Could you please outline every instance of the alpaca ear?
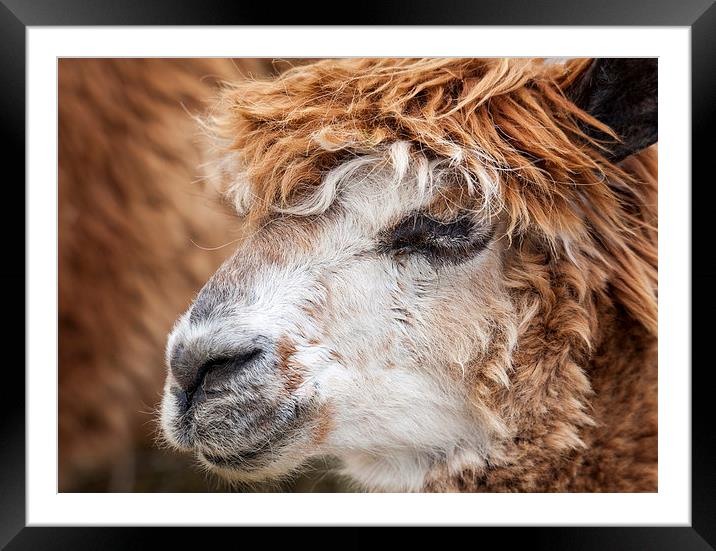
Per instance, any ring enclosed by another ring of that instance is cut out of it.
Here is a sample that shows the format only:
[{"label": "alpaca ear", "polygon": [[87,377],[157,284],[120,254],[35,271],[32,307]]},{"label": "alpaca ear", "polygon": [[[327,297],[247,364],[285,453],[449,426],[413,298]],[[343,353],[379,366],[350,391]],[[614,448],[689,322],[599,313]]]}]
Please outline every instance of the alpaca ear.
[{"label": "alpaca ear", "polygon": [[579,79],[568,87],[565,93],[577,106],[611,128],[621,140],[615,144],[613,138],[593,127],[585,125],[583,129],[589,136],[598,140],[607,140],[606,146],[609,151],[608,157],[610,161],[617,162],[655,143],[658,138],[658,106],[657,85],[658,81],[657,58],[603,58],[593,60],[590,66]]}]

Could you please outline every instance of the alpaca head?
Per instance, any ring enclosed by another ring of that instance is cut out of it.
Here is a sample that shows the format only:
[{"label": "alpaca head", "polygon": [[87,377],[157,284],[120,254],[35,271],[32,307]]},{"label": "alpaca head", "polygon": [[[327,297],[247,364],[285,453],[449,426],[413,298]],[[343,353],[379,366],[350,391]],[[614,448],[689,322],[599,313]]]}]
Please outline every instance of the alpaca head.
[{"label": "alpaca head", "polygon": [[563,66],[515,60],[342,60],[295,69],[272,82],[246,82],[226,91],[208,124],[218,150],[213,172],[237,207],[243,229],[237,250],[208,282],[172,331],[167,348],[168,374],[162,408],[162,425],[166,438],[177,447],[193,451],[203,463],[228,478],[255,481],[289,474],[313,456],[338,456],[349,474],[371,488],[420,489],[436,469],[478,469],[505,459],[515,438],[539,438],[557,451],[580,445],[579,428],[591,421],[585,409],[591,392],[581,365],[597,338],[596,309],[616,302],[652,331],[655,323],[655,274],[650,209],[633,177],[614,163],[656,141],[655,64],[644,60],[579,61]]}]

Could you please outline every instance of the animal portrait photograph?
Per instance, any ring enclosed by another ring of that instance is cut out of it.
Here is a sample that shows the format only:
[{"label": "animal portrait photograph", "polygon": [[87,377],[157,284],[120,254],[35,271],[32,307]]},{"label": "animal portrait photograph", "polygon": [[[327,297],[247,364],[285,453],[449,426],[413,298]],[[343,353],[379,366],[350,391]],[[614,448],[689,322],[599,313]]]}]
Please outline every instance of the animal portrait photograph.
[{"label": "animal portrait photograph", "polygon": [[532,58],[516,57],[190,58],[58,58],[58,492],[649,493],[659,492],[658,414],[658,60],[654,57]]}]

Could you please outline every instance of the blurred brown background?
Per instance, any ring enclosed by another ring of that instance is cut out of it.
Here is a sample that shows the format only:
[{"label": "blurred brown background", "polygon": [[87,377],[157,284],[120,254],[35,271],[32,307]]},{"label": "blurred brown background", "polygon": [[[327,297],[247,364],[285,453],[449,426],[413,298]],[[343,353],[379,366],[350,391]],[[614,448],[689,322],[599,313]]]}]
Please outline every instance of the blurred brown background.
[{"label": "blurred brown background", "polygon": [[[220,246],[232,241],[234,218],[201,180],[202,145],[199,130],[191,114],[202,114],[210,105],[220,81],[247,78],[267,78],[291,67],[311,60],[231,59],[60,59],[59,68],[59,491],[198,492],[230,490],[225,484],[197,469],[192,458],[157,446],[157,426],[155,411],[159,404],[165,372],[163,357],[166,337],[175,318],[186,309],[194,295],[233,248]],[[326,465],[314,465],[309,473],[281,486],[254,487],[255,491],[342,491],[341,483],[326,473]]]}]

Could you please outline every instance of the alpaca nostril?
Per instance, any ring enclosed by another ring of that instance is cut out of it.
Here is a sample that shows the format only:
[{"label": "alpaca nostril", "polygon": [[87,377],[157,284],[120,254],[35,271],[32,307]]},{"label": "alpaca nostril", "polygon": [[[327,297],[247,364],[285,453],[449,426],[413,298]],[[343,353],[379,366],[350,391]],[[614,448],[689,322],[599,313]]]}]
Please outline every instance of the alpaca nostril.
[{"label": "alpaca nostril", "polygon": [[186,409],[199,398],[205,398],[207,394],[215,393],[226,387],[226,383],[241,370],[245,368],[261,355],[263,350],[255,348],[236,354],[210,358],[201,363],[188,358],[184,348],[177,347],[179,352],[173,354],[170,366],[175,379],[179,386],[175,394],[182,409]]},{"label": "alpaca nostril", "polygon": [[190,386],[186,388],[186,394],[189,396],[189,402],[199,386],[203,384],[209,372],[215,372],[221,370],[227,371],[226,370],[229,364],[233,362],[228,358],[224,359],[222,358],[217,360],[211,360],[206,362],[199,367],[194,380]]}]

